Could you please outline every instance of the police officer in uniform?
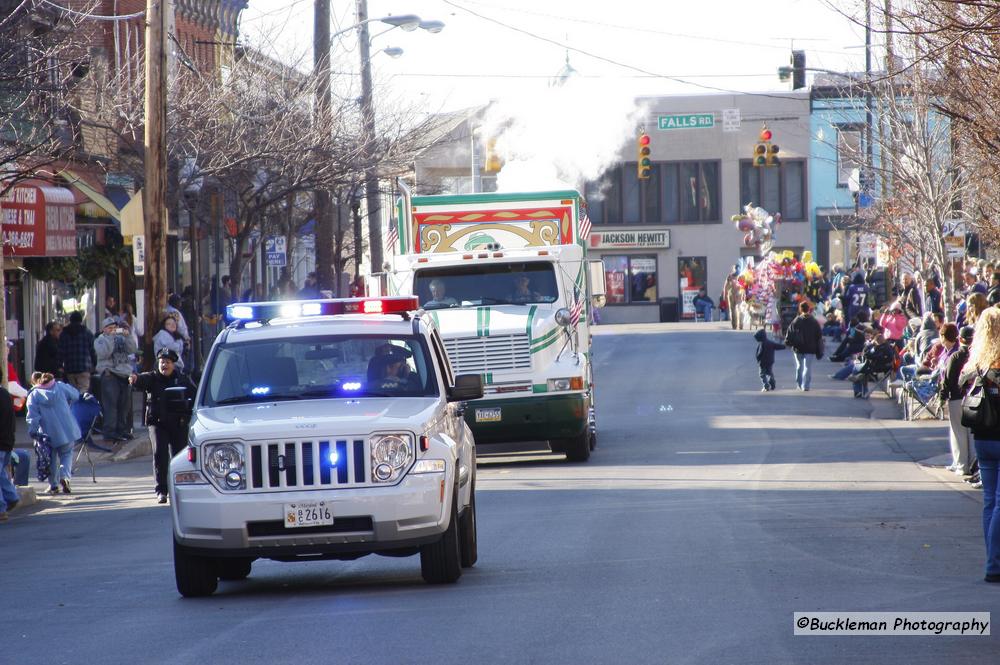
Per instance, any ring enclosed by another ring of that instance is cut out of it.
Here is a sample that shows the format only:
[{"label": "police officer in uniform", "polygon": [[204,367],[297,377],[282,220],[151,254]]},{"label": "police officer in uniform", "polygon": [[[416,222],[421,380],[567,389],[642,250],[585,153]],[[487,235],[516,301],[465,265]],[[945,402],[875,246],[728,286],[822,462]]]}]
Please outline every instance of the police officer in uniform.
[{"label": "police officer in uniform", "polygon": [[188,421],[184,416],[167,412],[164,392],[167,388],[178,387],[186,388],[189,397],[194,397],[196,389],[191,379],[176,367],[178,357],[175,351],[168,349],[162,349],[157,355],[157,371],[131,375],[129,381],[137,389],[147,393],[146,423],[154,449],[154,471],[155,487],[158,503],[163,504],[167,502],[169,461],[186,446],[186,433]]}]

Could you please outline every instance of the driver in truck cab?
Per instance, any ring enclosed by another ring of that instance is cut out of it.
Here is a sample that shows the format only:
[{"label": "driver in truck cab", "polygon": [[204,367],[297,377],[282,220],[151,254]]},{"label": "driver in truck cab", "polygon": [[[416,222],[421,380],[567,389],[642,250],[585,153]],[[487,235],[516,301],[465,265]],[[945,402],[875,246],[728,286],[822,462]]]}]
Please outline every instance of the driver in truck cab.
[{"label": "driver in truck cab", "polygon": [[514,304],[525,304],[538,301],[542,298],[540,294],[531,290],[530,277],[524,273],[514,278],[514,291],[510,298],[510,302]]}]

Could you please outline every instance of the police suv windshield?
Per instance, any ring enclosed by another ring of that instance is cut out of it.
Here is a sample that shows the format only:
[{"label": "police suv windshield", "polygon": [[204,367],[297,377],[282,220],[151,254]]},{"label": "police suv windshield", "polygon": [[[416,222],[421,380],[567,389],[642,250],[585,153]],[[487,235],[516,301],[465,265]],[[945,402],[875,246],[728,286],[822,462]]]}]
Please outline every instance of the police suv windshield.
[{"label": "police suv windshield", "polygon": [[555,302],[558,297],[557,282],[552,264],[545,262],[526,262],[485,265],[481,263],[460,266],[440,267],[421,270],[416,273],[414,287],[422,307],[427,310],[466,306],[513,304],[519,305]]},{"label": "police suv windshield", "polygon": [[229,343],[218,345],[203,380],[206,386],[201,405],[212,406],[280,400],[318,399],[336,397],[362,398],[369,397],[417,397],[438,395],[437,382],[423,338],[415,336],[385,336],[367,335],[339,336],[327,335]]}]

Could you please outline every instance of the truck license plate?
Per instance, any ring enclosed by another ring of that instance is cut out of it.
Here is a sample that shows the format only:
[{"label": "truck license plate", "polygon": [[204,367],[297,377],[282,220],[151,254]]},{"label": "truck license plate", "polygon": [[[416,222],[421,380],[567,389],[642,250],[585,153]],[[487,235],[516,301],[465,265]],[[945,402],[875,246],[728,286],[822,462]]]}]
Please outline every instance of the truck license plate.
[{"label": "truck license plate", "polygon": [[286,528],[293,528],[333,524],[333,512],[328,504],[324,501],[306,501],[296,503],[284,504],[284,524]]},{"label": "truck license plate", "polygon": [[476,409],[476,422],[501,422],[501,408],[486,408],[484,409]]}]

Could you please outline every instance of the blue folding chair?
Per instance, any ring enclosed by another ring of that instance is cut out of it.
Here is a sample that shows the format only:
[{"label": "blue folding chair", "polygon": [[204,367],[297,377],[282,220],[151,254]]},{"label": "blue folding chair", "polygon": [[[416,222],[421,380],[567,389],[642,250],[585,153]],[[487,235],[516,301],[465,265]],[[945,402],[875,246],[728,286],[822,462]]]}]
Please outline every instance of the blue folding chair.
[{"label": "blue folding chair", "polygon": [[81,456],[85,454],[92,471],[92,481],[96,483],[96,473],[95,464],[90,452],[91,448],[101,452],[112,452],[111,450],[96,443],[93,439],[93,433],[97,420],[101,415],[101,406],[95,397],[89,393],[83,393],[80,399],[71,405],[71,411],[81,431],[81,436],[76,445],[80,446],[77,452],[74,464],[74,471],[79,465]]}]

